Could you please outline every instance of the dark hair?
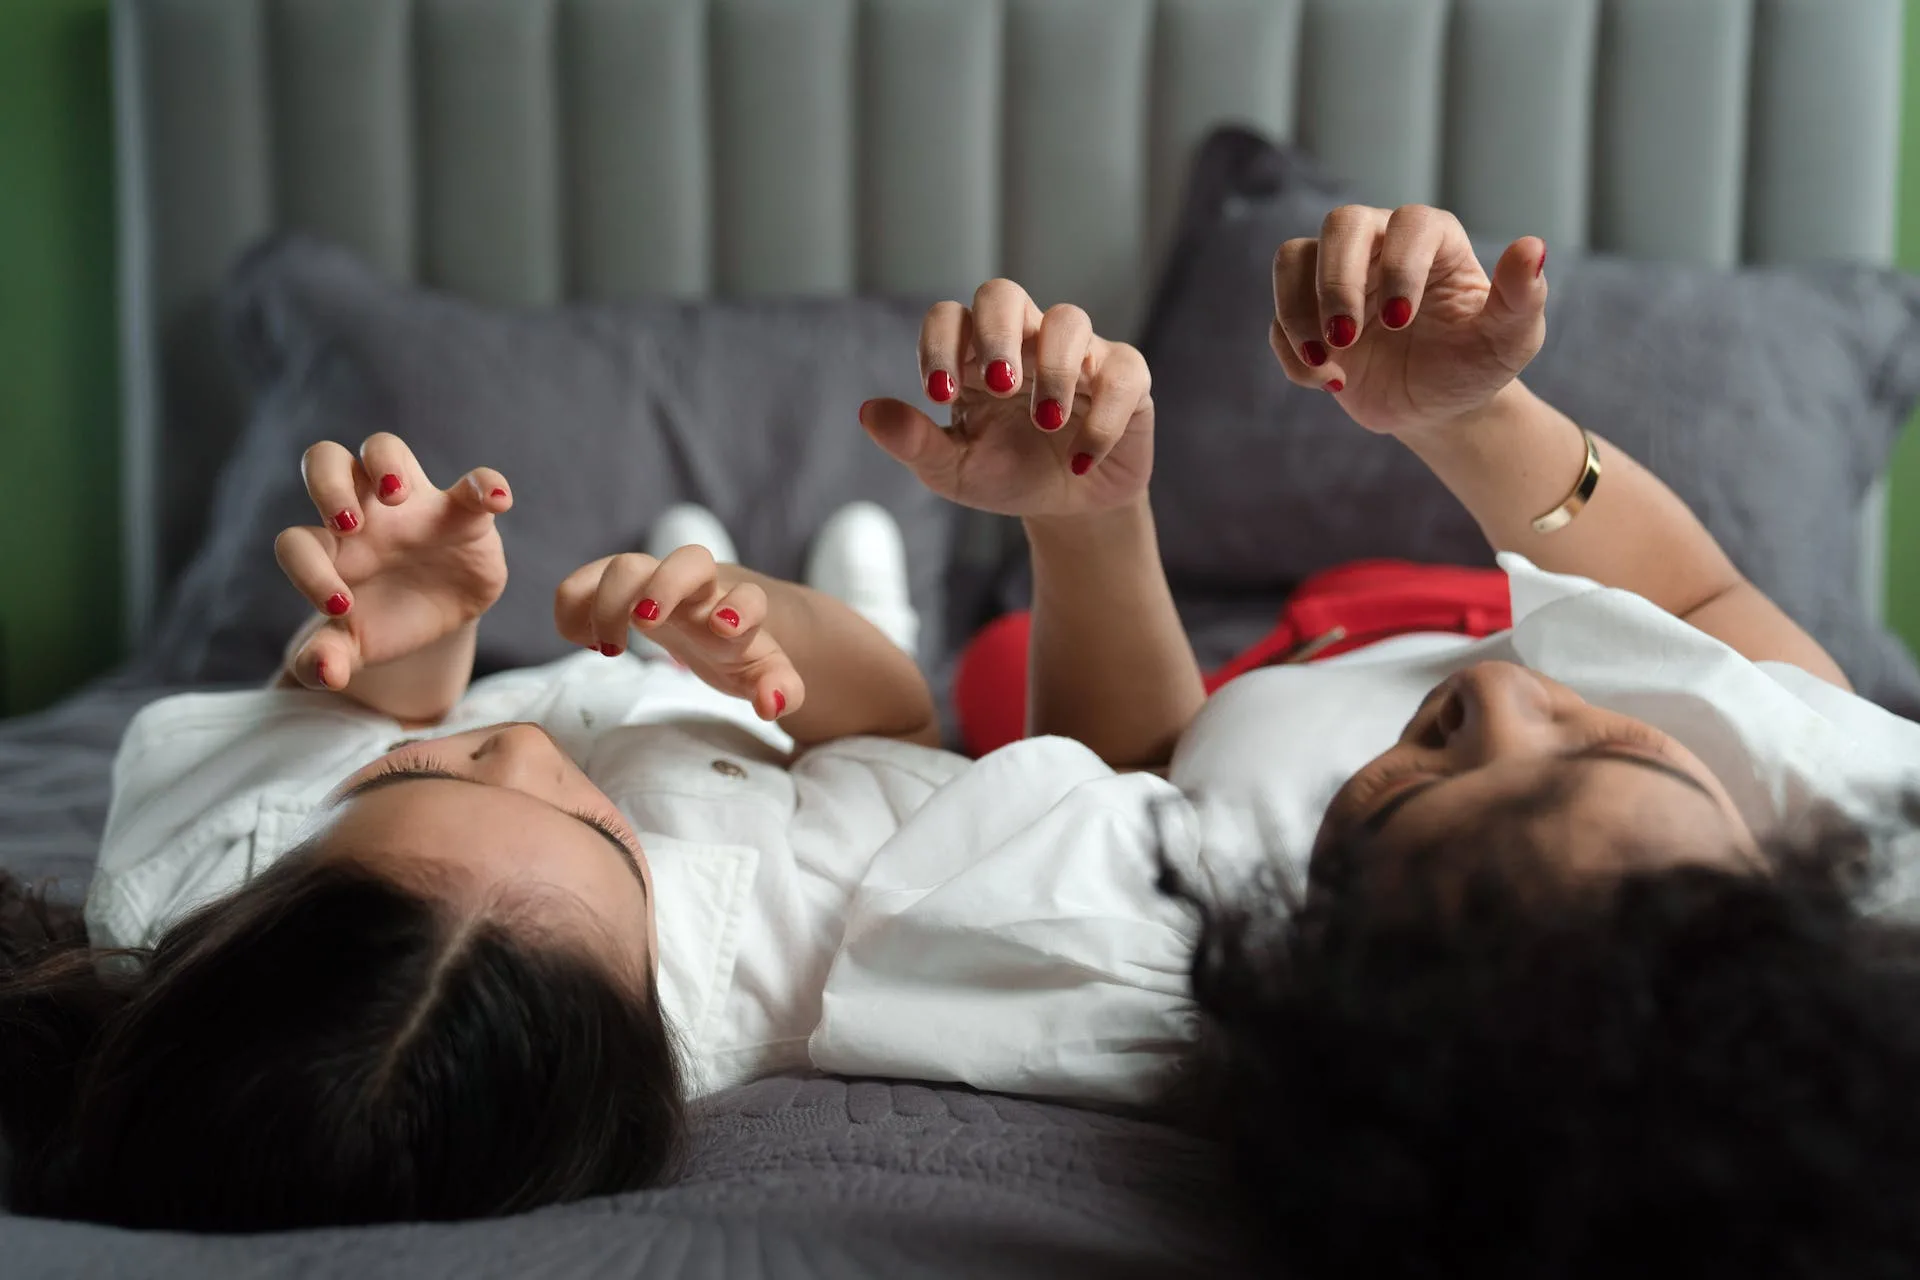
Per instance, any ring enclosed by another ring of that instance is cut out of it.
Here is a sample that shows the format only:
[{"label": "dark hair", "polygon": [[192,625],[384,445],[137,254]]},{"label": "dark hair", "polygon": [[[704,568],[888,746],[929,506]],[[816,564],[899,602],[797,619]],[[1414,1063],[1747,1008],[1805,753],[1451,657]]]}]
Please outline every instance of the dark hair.
[{"label": "dark hair", "polygon": [[1200,908],[1204,923],[1191,974],[1207,1028],[1196,1064],[1258,1227],[1285,1274],[1306,1277],[1610,1277],[1641,1273],[1824,1278],[1920,1275],[1920,929],[1863,913],[1857,905],[1872,841],[1834,824],[1770,851],[1771,874],[1699,865],[1637,871],[1603,885],[1556,883],[1531,842],[1542,829],[1509,810],[1419,856],[1466,855],[1474,864],[1464,889],[1383,904],[1342,885],[1297,896],[1276,883],[1229,908],[1205,904],[1168,873],[1164,887]]},{"label": "dark hair", "polygon": [[669,1175],[682,1142],[685,1109],[674,1043],[650,983],[621,981],[575,947],[507,928],[494,913],[466,913],[346,860],[293,853],[234,893],[171,926],[150,953],[90,951],[75,912],[52,909],[0,874],[0,1124],[13,1150],[9,1192],[14,1212],[144,1227],[244,1231],[395,1220],[473,1218],[652,1184]]}]

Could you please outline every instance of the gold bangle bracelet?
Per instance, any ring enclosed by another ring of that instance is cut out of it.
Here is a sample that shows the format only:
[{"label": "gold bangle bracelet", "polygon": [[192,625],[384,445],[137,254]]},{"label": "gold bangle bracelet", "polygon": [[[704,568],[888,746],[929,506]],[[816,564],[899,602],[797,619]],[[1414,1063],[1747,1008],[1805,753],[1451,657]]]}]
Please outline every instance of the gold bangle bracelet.
[{"label": "gold bangle bracelet", "polygon": [[1586,448],[1585,467],[1572,492],[1559,506],[1533,520],[1531,524],[1533,531],[1539,534],[1548,534],[1564,528],[1574,519],[1591,499],[1597,487],[1602,469],[1594,436],[1584,428],[1580,428]]}]

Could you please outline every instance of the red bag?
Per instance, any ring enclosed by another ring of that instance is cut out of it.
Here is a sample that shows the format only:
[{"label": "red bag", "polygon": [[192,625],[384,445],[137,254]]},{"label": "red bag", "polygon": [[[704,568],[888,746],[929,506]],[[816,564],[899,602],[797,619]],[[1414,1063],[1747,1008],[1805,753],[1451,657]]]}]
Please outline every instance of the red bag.
[{"label": "red bag", "polygon": [[[1508,579],[1501,570],[1420,564],[1391,560],[1369,560],[1340,565],[1304,580],[1286,603],[1269,635],[1205,678],[1209,693],[1251,670],[1271,665],[1312,661],[1348,652],[1394,636],[1423,632],[1482,637],[1512,626]],[[1022,611],[995,620],[969,643],[956,668],[955,701],[963,743],[970,754],[979,756],[1024,736],[1030,615]]]}]

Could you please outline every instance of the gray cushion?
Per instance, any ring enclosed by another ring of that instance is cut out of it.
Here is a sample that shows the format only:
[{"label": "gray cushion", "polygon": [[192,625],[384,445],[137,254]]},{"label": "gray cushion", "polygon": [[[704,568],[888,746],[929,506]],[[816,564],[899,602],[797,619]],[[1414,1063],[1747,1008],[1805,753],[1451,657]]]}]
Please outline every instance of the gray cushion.
[{"label": "gray cushion", "polygon": [[592,557],[642,547],[653,520],[673,501],[694,500],[713,508],[735,537],[743,562],[776,575],[798,578],[813,533],[839,504],[865,497],[890,509],[905,529],[915,601],[923,615],[923,657],[942,657],[945,576],[955,514],[867,440],[855,417],[864,397],[915,394],[919,304],[870,300],[655,303],[545,310],[495,309],[394,284],[342,249],[298,237],[269,242],[236,265],[223,297],[232,344],[255,403],[250,424],[212,490],[214,523],[162,619],[159,660],[163,679],[258,679],[273,671],[285,640],[309,611],[274,566],[271,541],[281,526],[318,520],[301,484],[297,460],[311,442],[333,438],[354,449],[367,434],[388,429],[406,438],[431,476],[444,485],[481,462],[502,469],[514,486],[516,507],[502,522],[512,576],[504,596],[482,626],[479,666],[486,671],[548,660],[567,652],[551,623],[552,592],[566,573]]},{"label": "gray cushion", "polygon": [[[1859,507],[1920,395],[1920,281],[1888,271],[1854,268],[1715,270],[1562,255],[1550,259],[1549,340],[1525,378],[1544,397],[1639,458],[1693,507],[1743,571],[1830,650],[1864,695],[1909,714],[1920,708],[1920,672],[1897,638],[1870,624],[1857,585]],[[1168,569],[1206,661],[1218,661],[1263,630],[1293,582],[1332,564],[1371,556],[1466,564],[1490,563],[1489,548],[1464,510],[1402,445],[1353,427],[1332,397],[1288,384],[1267,347],[1273,251],[1288,238],[1317,235],[1324,213],[1349,198],[1304,155],[1237,128],[1213,136],[1196,164],[1180,233],[1141,342],[1153,369],[1160,422],[1154,500]],[[1487,262],[1504,246],[1481,244]]]}]

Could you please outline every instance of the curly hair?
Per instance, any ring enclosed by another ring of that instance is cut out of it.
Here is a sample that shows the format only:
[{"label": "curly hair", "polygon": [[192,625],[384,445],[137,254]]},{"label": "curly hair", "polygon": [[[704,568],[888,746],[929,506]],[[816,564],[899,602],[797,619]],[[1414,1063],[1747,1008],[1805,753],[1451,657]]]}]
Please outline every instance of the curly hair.
[{"label": "curly hair", "polygon": [[[1347,885],[1319,885],[1303,899],[1275,883],[1230,906],[1210,906],[1168,874],[1163,885],[1202,912],[1191,980],[1206,1023],[1197,1065],[1266,1249],[1297,1277],[1608,1277],[1644,1273],[1810,1279],[1920,1276],[1920,928],[1867,915],[1858,906],[1871,840],[1834,824],[1768,850],[1770,874],[1693,865],[1635,872],[1601,886],[1556,884],[1522,814],[1508,808],[1424,856],[1467,855],[1474,866],[1462,895],[1397,898],[1390,908]],[[1364,864],[1366,849],[1348,849],[1334,864]]]}]

